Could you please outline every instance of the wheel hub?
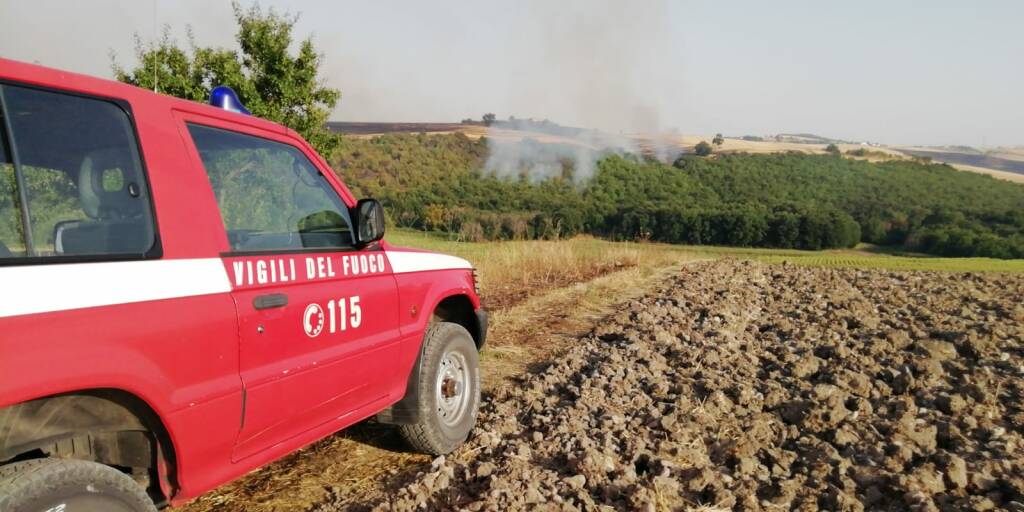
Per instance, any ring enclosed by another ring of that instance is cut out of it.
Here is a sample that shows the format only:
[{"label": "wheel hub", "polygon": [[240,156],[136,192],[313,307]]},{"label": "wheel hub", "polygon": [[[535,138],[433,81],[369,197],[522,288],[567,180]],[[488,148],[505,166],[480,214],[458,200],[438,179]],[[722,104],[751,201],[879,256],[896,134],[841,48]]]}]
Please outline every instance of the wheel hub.
[{"label": "wheel hub", "polygon": [[463,418],[468,408],[469,400],[469,395],[466,391],[466,387],[469,383],[469,367],[465,358],[462,354],[453,351],[445,353],[440,362],[436,387],[436,394],[437,412],[441,422],[451,427],[458,424]]},{"label": "wheel hub", "polygon": [[444,398],[449,399],[456,397],[461,391],[461,387],[460,383],[456,380],[451,378],[444,378],[442,385],[442,394]]}]

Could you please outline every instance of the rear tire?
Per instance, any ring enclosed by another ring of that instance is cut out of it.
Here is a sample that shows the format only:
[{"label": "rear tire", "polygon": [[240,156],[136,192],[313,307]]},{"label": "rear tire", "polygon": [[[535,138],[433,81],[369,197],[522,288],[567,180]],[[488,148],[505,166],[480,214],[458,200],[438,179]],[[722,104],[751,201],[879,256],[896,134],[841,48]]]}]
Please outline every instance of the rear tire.
[{"label": "rear tire", "polygon": [[469,332],[462,326],[454,323],[441,322],[430,325],[425,333],[420,363],[417,404],[420,415],[417,423],[400,426],[399,430],[403,437],[414,450],[433,455],[447,454],[465,441],[475,425],[480,402],[480,392],[477,348]]},{"label": "rear tire", "polygon": [[144,489],[127,475],[111,467],[90,461],[54,459],[35,459],[14,463],[0,468],[0,511],[12,512],[155,512],[156,508]]}]

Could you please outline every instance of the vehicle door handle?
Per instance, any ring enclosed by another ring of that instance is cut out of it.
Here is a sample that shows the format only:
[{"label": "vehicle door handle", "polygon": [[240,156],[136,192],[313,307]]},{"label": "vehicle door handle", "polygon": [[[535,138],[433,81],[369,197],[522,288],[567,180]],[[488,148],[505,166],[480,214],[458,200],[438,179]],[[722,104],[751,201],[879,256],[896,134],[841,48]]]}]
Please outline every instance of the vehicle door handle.
[{"label": "vehicle door handle", "polygon": [[288,297],[284,294],[277,293],[275,294],[270,294],[257,296],[253,300],[253,307],[257,310],[285,307],[288,303]]}]

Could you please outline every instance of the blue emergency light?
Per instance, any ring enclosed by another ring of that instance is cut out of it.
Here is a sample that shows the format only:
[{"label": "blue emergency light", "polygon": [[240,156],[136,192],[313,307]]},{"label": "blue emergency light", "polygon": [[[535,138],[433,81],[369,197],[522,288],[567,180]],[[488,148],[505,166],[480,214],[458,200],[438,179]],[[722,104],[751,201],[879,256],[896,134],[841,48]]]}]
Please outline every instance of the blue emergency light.
[{"label": "blue emergency light", "polygon": [[223,109],[229,111],[248,115],[252,113],[246,109],[239,99],[234,90],[227,86],[221,85],[213,89],[210,95],[209,104]]}]

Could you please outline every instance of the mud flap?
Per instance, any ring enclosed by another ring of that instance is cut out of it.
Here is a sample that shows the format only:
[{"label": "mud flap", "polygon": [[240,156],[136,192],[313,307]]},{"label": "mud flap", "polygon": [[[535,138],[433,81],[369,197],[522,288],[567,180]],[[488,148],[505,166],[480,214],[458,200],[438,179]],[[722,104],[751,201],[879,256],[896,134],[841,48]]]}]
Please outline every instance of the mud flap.
[{"label": "mud flap", "polygon": [[475,313],[477,324],[477,336],[476,343],[478,351],[482,350],[486,342],[487,336],[489,317],[487,311],[480,307]]},{"label": "mud flap", "polygon": [[408,378],[406,392],[403,398],[398,402],[377,414],[375,418],[379,423],[396,425],[413,424],[418,423],[421,417],[421,411],[418,406],[420,376],[423,352],[423,344]]}]

